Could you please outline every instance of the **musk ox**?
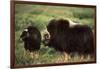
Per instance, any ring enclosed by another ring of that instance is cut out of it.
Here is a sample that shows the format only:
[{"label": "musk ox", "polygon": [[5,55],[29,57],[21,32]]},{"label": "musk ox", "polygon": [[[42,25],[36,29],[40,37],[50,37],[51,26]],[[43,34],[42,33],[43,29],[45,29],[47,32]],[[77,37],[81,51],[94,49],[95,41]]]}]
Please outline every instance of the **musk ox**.
[{"label": "musk ox", "polygon": [[21,35],[20,38],[22,38],[23,42],[24,42],[24,46],[25,50],[29,50],[31,52],[36,51],[40,49],[41,39],[41,35],[39,31],[36,27],[32,26],[29,26],[25,29],[24,30]]},{"label": "musk ox", "polygon": [[59,20],[55,19],[52,19],[49,23],[47,27],[47,29],[50,35],[50,40],[49,38],[48,46],[53,48],[58,51],[67,53],[69,54],[74,52],[80,54],[86,55],[88,54],[92,54],[93,56],[94,52],[94,44],[93,37],[93,33],[91,29],[91,28],[86,25],[82,25],[78,24],[71,25],[70,21],[65,19],[57,19]]}]

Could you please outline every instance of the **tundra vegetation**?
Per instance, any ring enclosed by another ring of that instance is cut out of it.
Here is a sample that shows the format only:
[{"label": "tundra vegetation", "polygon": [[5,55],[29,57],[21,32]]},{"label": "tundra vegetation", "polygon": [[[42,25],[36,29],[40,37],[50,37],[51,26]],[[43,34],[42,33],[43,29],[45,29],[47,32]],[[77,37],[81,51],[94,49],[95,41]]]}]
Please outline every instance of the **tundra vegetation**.
[{"label": "tundra vegetation", "polygon": [[[65,58],[62,53],[59,52],[52,48],[47,47],[49,46],[44,46],[44,45],[41,41],[41,47],[39,51],[35,52],[34,57],[32,57],[30,56],[30,52],[26,51],[25,51],[24,47],[24,43],[21,39],[20,41],[20,36],[22,32],[24,29],[25,28],[30,25],[34,25],[41,33],[42,37],[43,36],[43,32],[45,32],[46,27],[51,19],[58,18],[67,18],[72,20],[73,21],[78,23],[88,25],[94,32],[94,26],[95,22],[94,18],[95,10],[92,8],[73,7],[61,6],[53,6],[41,5],[20,4],[16,4],[15,7],[15,64],[19,66],[19,65],[23,65],[40,64],[44,64],[59,63],[63,63],[76,62],[93,61],[94,61],[94,58],[91,58],[90,55],[87,55],[85,58],[81,59],[83,57],[81,56],[76,53],[74,53],[75,55],[71,57],[72,58],[67,61],[64,61]],[[71,55],[70,53],[69,55]]]}]

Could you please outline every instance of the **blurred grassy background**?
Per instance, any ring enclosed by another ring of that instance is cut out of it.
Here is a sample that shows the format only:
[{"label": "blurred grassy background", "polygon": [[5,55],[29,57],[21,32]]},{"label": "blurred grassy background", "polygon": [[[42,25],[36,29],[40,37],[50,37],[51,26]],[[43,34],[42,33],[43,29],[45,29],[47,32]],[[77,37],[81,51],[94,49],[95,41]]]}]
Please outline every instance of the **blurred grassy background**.
[{"label": "blurred grassy background", "polygon": [[81,8],[75,7],[71,7],[51,6],[37,5],[21,4],[16,4],[15,9],[15,53],[16,57],[15,62],[16,60],[16,65],[20,65],[35,64],[57,63],[64,62],[75,62],[86,61],[90,61],[94,59],[91,59],[88,55],[86,59],[80,60],[80,57],[82,56],[76,55],[69,60],[67,61],[63,61],[64,57],[60,57],[63,56],[62,54],[58,52],[51,48],[45,47],[41,42],[41,48],[38,52],[37,54],[39,53],[38,57],[36,57],[32,58],[31,59],[29,51],[26,55],[25,53],[23,41],[19,40],[21,33],[25,27],[26,28],[29,25],[33,25],[39,29],[40,31],[41,32],[46,29],[46,26],[51,19],[56,18],[68,18],[72,20],[73,21],[88,25],[89,26],[93,29],[94,29],[94,22],[95,24],[94,20],[95,12],[93,8]]}]

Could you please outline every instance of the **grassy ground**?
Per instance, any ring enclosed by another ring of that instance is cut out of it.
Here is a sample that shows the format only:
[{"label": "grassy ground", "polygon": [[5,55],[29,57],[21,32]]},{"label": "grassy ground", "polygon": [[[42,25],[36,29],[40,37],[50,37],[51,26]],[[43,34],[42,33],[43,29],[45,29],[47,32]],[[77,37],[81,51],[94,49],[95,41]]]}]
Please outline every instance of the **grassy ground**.
[{"label": "grassy ground", "polygon": [[17,4],[15,8],[15,14],[16,12],[15,17],[15,53],[16,57],[15,62],[16,60],[16,65],[20,65],[35,64],[46,64],[53,63],[70,62],[74,62],[91,61],[95,59],[93,58],[91,58],[88,54],[86,58],[81,59],[82,56],[77,55],[77,54],[72,57],[70,57],[72,58],[66,61],[63,59],[65,59],[63,54],[54,50],[55,49],[46,47],[41,43],[41,49],[37,52],[36,52],[32,55],[34,56],[33,58],[31,54],[30,56],[30,53],[25,51],[24,49],[24,45],[22,41],[20,39],[21,32],[22,32],[24,28],[25,28],[29,25],[33,25],[37,27],[40,31],[41,33],[46,27],[46,26],[51,19],[56,18],[68,18],[72,20],[72,21],[79,22],[83,24],[85,24],[89,26],[94,30],[94,9],[92,8],[80,8],[72,7],[68,7],[52,6],[54,7],[50,6],[37,5],[33,5],[21,4],[23,5]]}]

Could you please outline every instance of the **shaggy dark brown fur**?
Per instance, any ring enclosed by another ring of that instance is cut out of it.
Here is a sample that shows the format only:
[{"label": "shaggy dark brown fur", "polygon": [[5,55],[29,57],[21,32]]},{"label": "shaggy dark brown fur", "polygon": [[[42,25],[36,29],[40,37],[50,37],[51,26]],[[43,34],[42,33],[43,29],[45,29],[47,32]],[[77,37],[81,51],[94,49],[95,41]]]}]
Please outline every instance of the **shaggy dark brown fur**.
[{"label": "shaggy dark brown fur", "polygon": [[20,37],[20,39],[21,37],[24,42],[24,47],[25,49],[31,51],[29,52],[34,51],[35,51],[40,49],[41,39],[41,35],[39,31],[36,27],[32,26],[28,26],[22,33]]},{"label": "shaggy dark brown fur", "polygon": [[93,33],[91,29],[91,28],[86,25],[76,25],[72,27],[69,26],[70,24],[68,20],[62,19],[57,19],[59,20],[54,19],[50,21],[47,27],[47,29],[50,34],[50,39],[48,45],[50,47],[52,47],[58,51],[62,52],[71,53],[76,52],[80,54],[93,54],[94,52],[94,44],[93,37]]}]

